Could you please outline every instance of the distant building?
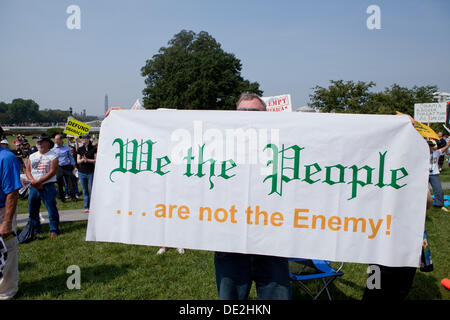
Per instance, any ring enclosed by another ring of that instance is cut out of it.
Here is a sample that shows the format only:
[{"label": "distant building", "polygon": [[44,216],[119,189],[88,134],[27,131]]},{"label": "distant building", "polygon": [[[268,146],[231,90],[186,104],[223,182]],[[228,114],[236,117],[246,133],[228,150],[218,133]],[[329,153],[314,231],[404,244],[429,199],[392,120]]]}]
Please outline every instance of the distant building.
[{"label": "distant building", "polygon": [[434,99],[439,103],[450,101],[450,93],[444,92],[435,92],[433,95]]},{"label": "distant building", "polygon": [[106,113],[109,108],[108,96],[109,95],[105,94],[105,115]]}]

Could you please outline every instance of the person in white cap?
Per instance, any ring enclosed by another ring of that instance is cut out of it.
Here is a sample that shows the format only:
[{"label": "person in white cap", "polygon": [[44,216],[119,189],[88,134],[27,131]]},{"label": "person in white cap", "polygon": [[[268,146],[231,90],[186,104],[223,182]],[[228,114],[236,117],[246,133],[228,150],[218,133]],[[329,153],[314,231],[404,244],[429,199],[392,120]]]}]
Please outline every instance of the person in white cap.
[{"label": "person in white cap", "polygon": [[0,145],[6,149],[9,150],[9,143],[7,139],[4,139],[0,141]]}]

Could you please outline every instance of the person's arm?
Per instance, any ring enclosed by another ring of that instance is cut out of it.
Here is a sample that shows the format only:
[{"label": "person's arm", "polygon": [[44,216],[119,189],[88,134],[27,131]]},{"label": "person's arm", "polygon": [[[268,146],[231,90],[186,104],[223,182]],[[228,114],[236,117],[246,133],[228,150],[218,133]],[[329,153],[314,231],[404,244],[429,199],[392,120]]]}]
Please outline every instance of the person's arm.
[{"label": "person's arm", "polygon": [[31,172],[31,160],[30,158],[27,164],[25,172],[26,176],[29,179],[27,180],[33,181],[34,179]]},{"label": "person's arm", "polygon": [[96,157],[97,155],[95,152],[94,157],[94,159],[90,159],[86,158],[86,161],[89,163],[94,163],[95,165],[96,161]]},{"label": "person's arm", "polygon": [[108,116],[112,110],[121,110],[124,108],[120,107],[112,107],[108,109],[105,115],[105,118],[108,117]]},{"label": "person's arm", "polygon": [[73,157],[72,151],[71,151],[69,147],[69,151],[68,149],[70,163],[73,167],[74,169],[75,167],[75,161]]},{"label": "person's arm", "polygon": [[0,226],[0,235],[3,239],[7,237],[11,234],[13,221],[17,206],[18,198],[18,194],[19,196],[18,190],[16,190],[6,195],[5,210],[4,216],[2,222]]},{"label": "person's arm", "polygon": [[84,163],[84,161],[79,153],[78,155],[77,153],[77,163],[80,164]]},{"label": "person's arm", "polygon": [[41,184],[43,183],[54,176],[56,173],[58,169],[58,158],[53,159],[50,164],[50,168],[49,172],[42,176],[40,179],[36,180],[35,181],[36,184]]},{"label": "person's arm", "polygon": [[445,146],[440,149],[440,150],[444,156],[444,154],[445,154],[450,145],[450,140]]}]

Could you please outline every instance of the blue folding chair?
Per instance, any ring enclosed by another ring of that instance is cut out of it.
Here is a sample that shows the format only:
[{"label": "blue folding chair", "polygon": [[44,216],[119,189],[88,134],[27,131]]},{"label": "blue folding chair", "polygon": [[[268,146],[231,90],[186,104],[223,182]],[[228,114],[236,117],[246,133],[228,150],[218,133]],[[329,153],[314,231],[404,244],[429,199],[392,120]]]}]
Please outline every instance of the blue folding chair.
[{"label": "blue folding chair", "polygon": [[[331,295],[328,288],[334,280],[338,277],[343,275],[344,273],[339,271],[342,269],[344,263],[342,262],[336,270],[331,267],[330,261],[320,260],[312,260],[296,258],[292,258],[288,261],[295,262],[303,267],[300,269],[302,270],[294,272],[290,272],[290,277],[293,282],[297,282],[305,292],[315,300],[321,295],[323,291],[327,292],[329,300],[332,300]],[[303,281],[316,280],[317,283],[322,283],[322,288],[318,289],[318,293],[314,294]],[[311,272],[304,273],[307,268],[313,271]]]}]

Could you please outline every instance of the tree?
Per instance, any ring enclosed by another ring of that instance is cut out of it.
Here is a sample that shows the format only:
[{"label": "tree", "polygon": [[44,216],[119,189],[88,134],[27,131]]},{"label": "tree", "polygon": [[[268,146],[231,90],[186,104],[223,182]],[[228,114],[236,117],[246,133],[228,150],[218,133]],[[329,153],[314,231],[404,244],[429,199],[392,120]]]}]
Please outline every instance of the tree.
[{"label": "tree", "polygon": [[141,69],[141,74],[145,79],[146,87],[143,91],[144,96],[143,100],[145,108],[150,109],[162,107],[167,108],[190,109],[200,108],[205,109],[235,109],[235,105],[241,93],[245,91],[262,94],[258,83],[244,80],[240,74],[242,67],[241,61],[232,54],[224,52],[218,42],[205,31],[196,34],[192,31],[183,30],[168,41],[168,47],[160,48],[158,54],[154,55]]},{"label": "tree", "polygon": [[313,93],[310,97],[312,106],[318,109],[322,112],[340,112],[353,113],[376,114],[394,114],[398,111],[404,113],[414,115],[414,104],[433,102],[433,93],[438,90],[438,86],[423,86],[421,87],[415,86],[411,89],[394,84],[381,92],[369,92],[370,87],[376,86],[374,82],[367,83],[359,81],[356,83],[349,81],[345,82],[342,80],[335,81],[331,80],[331,85],[327,88],[316,86]]},{"label": "tree", "polygon": [[11,123],[21,123],[37,121],[39,118],[39,105],[34,101],[30,99],[25,100],[25,99],[18,98],[13,100],[8,107],[8,113]]},{"label": "tree", "polygon": [[322,112],[353,113],[368,113],[367,104],[370,99],[370,94],[369,89],[375,85],[374,81],[367,84],[361,81],[356,82],[350,81],[345,82],[342,80],[330,80],[331,84],[328,88],[317,86],[314,89],[314,94],[310,95],[312,107],[318,109]]}]

